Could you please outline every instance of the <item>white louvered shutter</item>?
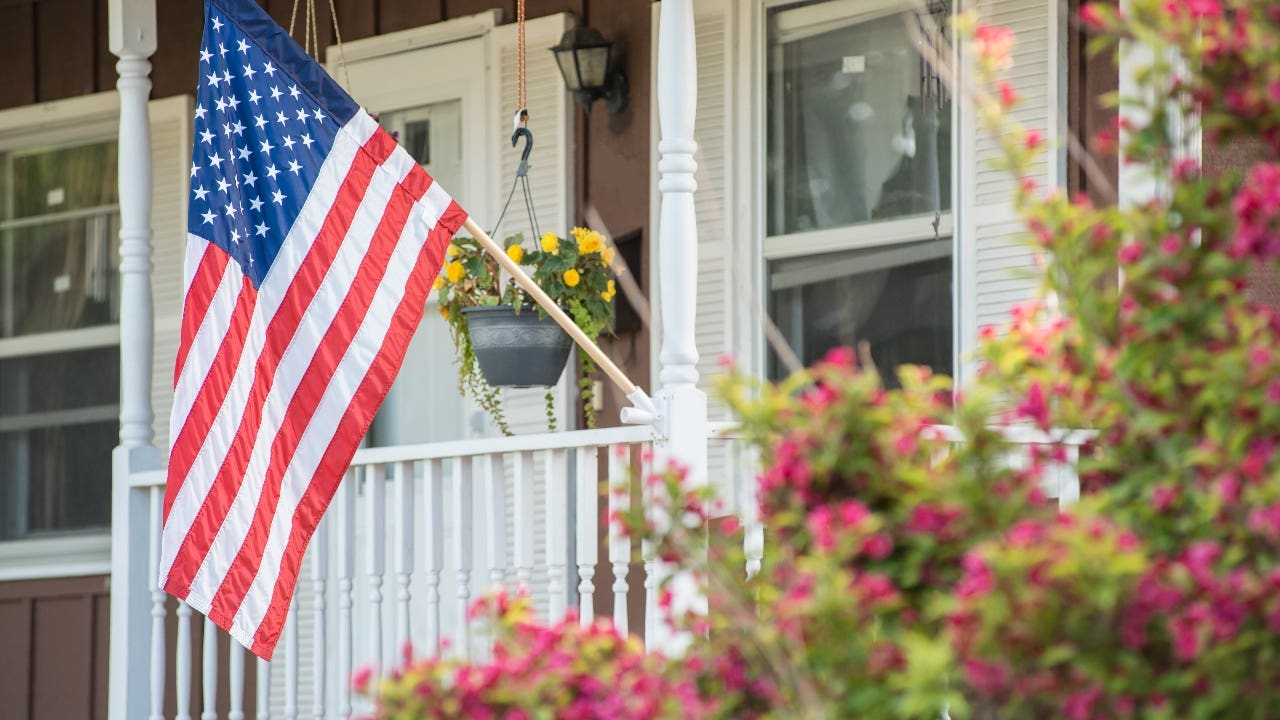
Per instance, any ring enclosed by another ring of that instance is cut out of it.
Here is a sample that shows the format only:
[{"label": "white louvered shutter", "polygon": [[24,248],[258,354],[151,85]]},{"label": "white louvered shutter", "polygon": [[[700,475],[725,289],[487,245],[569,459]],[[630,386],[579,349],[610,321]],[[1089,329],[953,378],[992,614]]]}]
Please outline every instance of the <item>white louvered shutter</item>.
[{"label": "white louvered shutter", "polygon": [[[972,371],[969,362],[980,328],[1006,321],[1010,308],[1033,297],[1038,281],[1026,273],[1035,268],[1033,252],[1025,242],[1024,228],[1014,211],[1012,202],[1016,182],[1008,172],[992,165],[999,152],[997,140],[976,124],[973,110],[961,104],[959,160],[960,251],[959,270],[960,361],[957,366],[962,383]],[[1039,130],[1053,145],[1066,128],[1062,116],[1065,88],[1065,44],[1060,4],[1043,0],[979,0],[975,4],[984,22],[1011,27],[1015,34],[1014,65],[1007,77],[1022,99],[1011,115],[1027,128]],[[1062,150],[1056,148],[1041,156],[1033,167],[1034,176],[1043,187],[1063,185]]]},{"label": "white louvered shutter", "polygon": [[[530,118],[528,126],[535,139],[529,162],[529,177],[534,206],[541,231],[566,237],[571,227],[574,174],[571,151],[574,116],[573,98],[567,91],[550,48],[558,43],[563,33],[573,25],[572,16],[562,13],[526,22],[527,101]],[[509,24],[493,29],[490,45],[490,67],[493,74],[491,109],[494,164],[490,205],[497,212],[508,195],[523,145],[511,147],[512,117],[516,110],[517,86],[516,25]],[[503,390],[503,408],[512,431],[517,434],[547,432],[544,389]],[[495,240],[521,232],[528,242],[536,242],[518,188]],[[575,366],[572,354],[569,368],[553,391],[556,401],[557,430],[571,428],[568,403]],[[491,226],[495,218],[477,218],[481,225]]]},{"label": "white louvered shutter", "polygon": [[151,222],[153,253],[152,285],[154,308],[153,372],[151,397],[154,413],[155,445],[167,452],[169,445],[169,422],[173,399],[173,379],[183,301],[183,263],[186,244],[190,157],[192,134],[192,102],[190,96],[176,96],[152,101],[149,107],[153,174]]}]

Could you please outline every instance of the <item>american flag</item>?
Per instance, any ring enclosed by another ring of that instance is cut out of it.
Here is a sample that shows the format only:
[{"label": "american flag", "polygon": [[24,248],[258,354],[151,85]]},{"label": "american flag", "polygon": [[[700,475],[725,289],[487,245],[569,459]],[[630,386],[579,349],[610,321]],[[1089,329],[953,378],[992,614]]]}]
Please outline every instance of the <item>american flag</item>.
[{"label": "american flag", "polygon": [[467,217],[449,195],[252,0],[206,0],[190,183],[184,302],[176,374],[161,559],[161,586],[215,622],[262,659],[270,659],[282,629],[307,544],[401,364],[450,238]]}]

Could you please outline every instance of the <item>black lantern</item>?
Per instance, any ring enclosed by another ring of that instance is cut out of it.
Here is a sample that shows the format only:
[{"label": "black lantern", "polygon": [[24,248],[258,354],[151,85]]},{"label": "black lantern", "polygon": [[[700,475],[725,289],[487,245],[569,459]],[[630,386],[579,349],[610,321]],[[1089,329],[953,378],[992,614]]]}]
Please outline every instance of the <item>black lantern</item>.
[{"label": "black lantern", "polygon": [[605,39],[597,30],[587,27],[577,27],[566,32],[557,46],[550,48],[555,56],[566,86],[588,112],[595,99],[603,99],[609,112],[618,112],[625,108],[627,103],[627,87],[625,76],[618,72],[611,72],[609,68],[613,43]]}]

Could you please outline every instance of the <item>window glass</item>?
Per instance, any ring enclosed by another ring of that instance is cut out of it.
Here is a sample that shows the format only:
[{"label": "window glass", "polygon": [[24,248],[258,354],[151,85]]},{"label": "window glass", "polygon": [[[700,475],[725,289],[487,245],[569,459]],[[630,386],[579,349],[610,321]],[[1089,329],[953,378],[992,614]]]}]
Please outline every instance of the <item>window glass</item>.
[{"label": "window glass", "polygon": [[769,236],[850,225],[950,209],[950,104],[942,95],[937,79],[922,61],[906,28],[907,17],[898,5],[840,1],[788,7],[770,12],[767,69],[767,224]]},{"label": "window glass", "polygon": [[118,223],[115,142],[110,142],[36,153],[0,155],[3,171],[3,209],[0,213],[0,338],[117,323],[118,319]]},{"label": "window glass", "polygon": [[0,541],[53,532],[107,527],[110,516],[110,453],[117,442],[119,352],[114,346],[84,350],[0,359]]},{"label": "window glass", "polygon": [[0,540],[106,528],[110,519],[111,450],[118,442],[119,348],[110,335],[59,332],[118,323],[119,319],[117,157],[114,140],[51,148],[0,153]]},{"label": "window glass", "polygon": [[[924,365],[948,376],[952,371],[951,240],[940,240],[771,262],[770,266],[770,297],[773,316],[784,336],[805,365],[810,365],[834,347],[868,344],[872,359],[889,386],[896,383],[894,368],[903,364]],[[782,374],[775,359],[772,365],[775,378]]]}]

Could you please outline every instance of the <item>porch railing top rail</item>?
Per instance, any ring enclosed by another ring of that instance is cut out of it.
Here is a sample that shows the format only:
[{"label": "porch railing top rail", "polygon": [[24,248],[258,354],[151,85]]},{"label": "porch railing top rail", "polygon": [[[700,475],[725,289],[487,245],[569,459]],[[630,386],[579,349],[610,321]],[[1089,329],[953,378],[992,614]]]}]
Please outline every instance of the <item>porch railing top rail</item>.
[{"label": "porch railing top rail", "polygon": [[[414,461],[433,460],[547,450],[565,450],[585,447],[640,443],[652,440],[652,429],[647,426],[622,426],[609,428],[425,443],[361,449],[353,456],[352,465],[367,465]],[[997,430],[1012,444],[1053,444],[1080,446],[1096,438],[1098,434],[1095,430],[1053,430],[1046,432],[1031,426],[998,426]],[[729,440],[741,438],[740,424],[732,421],[708,422],[709,439]],[[134,473],[130,477],[130,485],[136,487],[164,486],[166,479],[165,471],[161,469]],[[933,425],[926,429],[938,439],[953,442],[963,442],[966,438],[958,428],[948,425]]]},{"label": "porch railing top rail", "polygon": [[645,426],[623,426],[621,427],[509,436],[438,442],[359,449],[352,460],[352,465],[364,465],[427,460],[545,450],[563,450],[586,447],[646,442],[652,440],[652,428]]}]

